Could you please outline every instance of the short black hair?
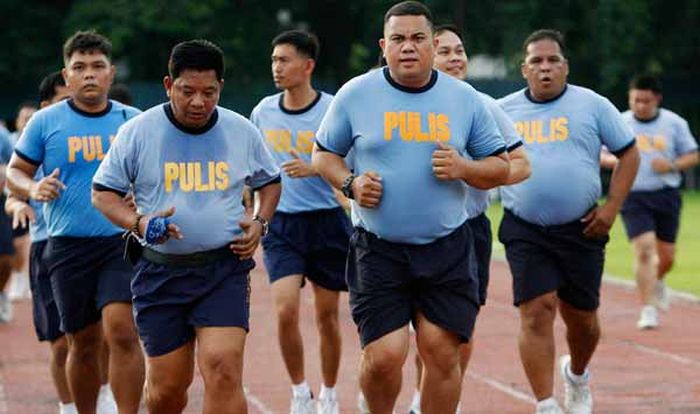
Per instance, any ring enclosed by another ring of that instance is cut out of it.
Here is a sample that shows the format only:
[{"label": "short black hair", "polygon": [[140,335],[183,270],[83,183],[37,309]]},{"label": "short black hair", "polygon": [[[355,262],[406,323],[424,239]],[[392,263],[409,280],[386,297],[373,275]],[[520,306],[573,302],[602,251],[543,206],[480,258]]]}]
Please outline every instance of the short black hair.
[{"label": "short black hair", "polygon": [[57,71],[51,73],[42,79],[39,85],[39,98],[40,102],[46,101],[50,101],[56,96],[56,87],[62,87],[66,86],[66,84],[61,72],[62,71]]},{"label": "short black hair", "polygon": [[317,60],[318,58],[320,47],[318,39],[314,34],[301,30],[288,30],[277,35],[272,41],[271,46],[274,47],[281,44],[289,44],[294,46],[298,52],[313,60]]},{"label": "short black hair", "polygon": [[131,106],[133,103],[133,96],[128,86],[122,83],[116,83],[111,86],[108,95],[109,99],[117,101],[123,104]]},{"label": "short black hair", "polygon": [[433,32],[435,36],[438,36],[443,33],[448,31],[453,33],[458,37],[461,42],[463,42],[463,36],[461,32],[455,25],[451,24],[442,24],[435,27],[434,26]]},{"label": "short black hair", "polygon": [[398,3],[389,8],[384,17],[384,23],[385,25],[392,16],[425,16],[430,26],[433,27],[433,17],[429,8],[425,5],[417,1],[410,0]]},{"label": "short black hair", "polygon": [[84,53],[97,51],[103,54],[111,61],[112,51],[112,44],[106,37],[93,30],[87,31],[78,31],[65,41],[63,48],[64,61],[67,62],[75,52],[80,52]]},{"label": "short black hair", "polygon": [[565,48],[564,35],[560,31],[553,29],[540,29],[533,32],[524,40],[522,48],[524,57],[527,55],[527,47],[532,43],[545,39],[551,40],[557,43],[560,49],[562,55],[565,56]]},{"label": "short black hair", "polygon": [[639,74],[632,78],[629,84],[629,89],[646,90],[650,90],[656,94],[662,94],[662,84],[659,78],[656,76],[648,74]]},{"label": "short black hair", "polygon": [[218,80],[223,79],[225,71],[224,54],[222,50],[217,45],[210,41],[203,39],[196,39],[182,42],[174,46],[171,52],[168,65],[169,74],[172,79],[176,79],[185,70],[190,69],[199,71],[214,70]]}]

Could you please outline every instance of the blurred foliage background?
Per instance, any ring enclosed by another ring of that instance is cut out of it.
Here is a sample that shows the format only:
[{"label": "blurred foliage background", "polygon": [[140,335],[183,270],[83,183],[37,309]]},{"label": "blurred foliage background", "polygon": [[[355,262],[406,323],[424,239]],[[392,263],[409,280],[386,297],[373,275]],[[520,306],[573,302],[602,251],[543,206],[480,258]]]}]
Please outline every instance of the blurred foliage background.
[{"label": "blurred foliage background", "polygon": [[[137,107],[146,108],[165,99],[161,84],[171,47],[179,41],[205,37],[221,46],[227,57],[226,87],[221,104],[246,114],[263,95],[273,92],[269,67],[270,41],[279,31],[290,28],[304,28],[317,33],[322,45],[315,80],[318,87],[333,93],[343,82],[375,65],[378,53],[377,39],[381,37],[383,13],[396,1],[375,0],[313,0],[303,1],[259,0],[143,1],[121,0],[0,0],[0,77],[4,90],[0,97],[0,118],[12,119],[19,101],[36,98],[37,84],[44,75],[62,67],[61,47],[64,40],[76,30],[94,28],[112,39],[119,81],[127,84],[135,93]],[[498,0],[431,0],[425,2],[433,11],[437,23],[453,22],[464,31],[469,55],[489,55],[504,63],[506,78],[471,81],[479,88],[497,97],[504,95],[523,85],[519,73],[522,40],[532,31],[539,28],[555,28],[565,33],[571,69],[570,81],[593,89],[611,98],[621,110],[626,108],[626,85],[632,75],[643,70],[660,74],[665,84],[665,105],[689,119],[696,136],[700,130],[700,0]]]}]

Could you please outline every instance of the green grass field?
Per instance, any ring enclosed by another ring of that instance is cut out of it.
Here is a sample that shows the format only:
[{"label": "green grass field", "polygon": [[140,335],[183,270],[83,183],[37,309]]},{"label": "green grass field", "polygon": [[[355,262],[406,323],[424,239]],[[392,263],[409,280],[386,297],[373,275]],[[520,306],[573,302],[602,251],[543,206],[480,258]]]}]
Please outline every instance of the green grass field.
[{"label": "green grass field", "polygon": [[[685,191],[683,195],[683,206],[679,238],[677,242],[677,253],[675,265],[667,277],[668,285],[674,289],[700,296],[700,192]],[[607,253],[605,271],[608,275],[633,280],[633,250],[627,239],[621,219],[619,216],[612,229],[610,242],[607,246]],[[487,214],[491,220],[495,238],[497,227],[501,220],[502,210],[500,203],[494,203],[490,208]]]}]

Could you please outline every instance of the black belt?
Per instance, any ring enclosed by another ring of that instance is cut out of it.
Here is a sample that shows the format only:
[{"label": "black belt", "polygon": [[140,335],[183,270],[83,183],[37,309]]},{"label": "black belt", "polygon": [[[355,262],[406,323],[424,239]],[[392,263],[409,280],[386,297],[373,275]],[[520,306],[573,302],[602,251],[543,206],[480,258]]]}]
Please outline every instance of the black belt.
[{"label": "black belt", "polygon": [[148,248],[143,248],[143,258],[149,261],[157,264],[178,267],[201,267],[220,260],[228,258],[238,260],[238,258],[230,249],[228,245],[223,247],[215,249],[188,254],[164,254]]}]

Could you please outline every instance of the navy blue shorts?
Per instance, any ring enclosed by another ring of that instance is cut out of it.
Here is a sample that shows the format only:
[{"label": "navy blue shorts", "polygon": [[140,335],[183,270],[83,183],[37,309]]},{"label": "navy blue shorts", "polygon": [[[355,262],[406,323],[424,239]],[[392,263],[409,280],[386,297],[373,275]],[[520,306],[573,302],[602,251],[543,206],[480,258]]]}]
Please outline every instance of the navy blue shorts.
[{"label": "navy blue shorts", "polygon": [[278,212],[272,218],[268,235],[262,239],[263,257],[271,283],[287,276],[299,274],[303,275],[317,285],[329,290],[346,292],[345,271],[351,227],[348,217],[342,207],[333,209],[319,210],[293,214]]},{"label": "navy blue shorts", "polygon": [[85,238],[63,237],[49,238],[47,247],[48,269],[55,298],[61,321],[61,331],[68,333],[74,333],[100,320],[102,307],[113,302],[131,302],[130,284],[134,269],[122,258],[124,242],[119,234],[111,237],[95,237]]},{"label": "navy blue shorts", "polygon": [[358,329],[363,347],[391,332],[415,321],[416,312],[420,312],[432,323],[457,334],[462,342],[470,340],[478,310],[479,295],[472,236],[470,226],[466,222],[450,234],[425,245],[394,243],[381,239],[358,227],[350,240],[350,247],[347,266],[347,277],[352,315]]},{"label": "navy blue shorts", "polygon": [[474,242],[474,249],[476,257],[477,272],[479,283],[479,302],[481,306],[485,306],[490,275],[490,264],[492,253],[492,233],[490,219],[483,213],[473,218],[468,220],[473,236]]},{"label": "navy blue shorts", "polygon": [[0,255],[14,255],[15,251],[13,240],[12,218],[4,212],[4,207],[5,197],[1,195],[0,200],[0,207],[3,207],[0,210]]},{"label": "navy blue shorts", "polygon": [[584,223],[577,220],[570,223],[545,227],[530,223],[505,210],[499,230],[499,239],[505,246],[506,256],[513,278],[513,288],[514,302],[516,306],[547,293],[556,291],[559,298],[577,309],[589,311],[597,309],[599,305],[599,294],[604,264],[605,246],[610,237],[591,239],[583,237]]},{"label": "navy blue shorts", "polygon": [[132,283],[134,312],[138,331],[148,357],[154,357],[166,354],[179,348],[194,339],[196,327],[240,327],[248,331],[250,290],[249,272],[256,265],[252,259],[241,261],[232,254],[230,258],[222,259],[199,267],[179,267],[157,264],[142,258],[135,266],[136,274]]},{"label": "navy blue shorts", "polygon": [[52,342],[64,335],[60,328],[60,319],[56,303],[53,293],[46,260],[44,256],[46,250],[47,240],[32,242],[30,247],[29,268],[30,285],[32,294],[33,320],[36,333],[39,341],[48,341]]},{"label": "navy blue shorts", "polygon": [[646,232],[653,231],[658,239],[670,243],[675,243],[679,228],[680,215],[682,204],[682,198],[679,190],[674,188],[667,188],[655,191],[636,191],[629,194],[622,207],[621,214],[628,238],[632,239]]}]

